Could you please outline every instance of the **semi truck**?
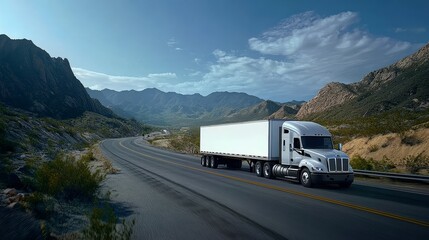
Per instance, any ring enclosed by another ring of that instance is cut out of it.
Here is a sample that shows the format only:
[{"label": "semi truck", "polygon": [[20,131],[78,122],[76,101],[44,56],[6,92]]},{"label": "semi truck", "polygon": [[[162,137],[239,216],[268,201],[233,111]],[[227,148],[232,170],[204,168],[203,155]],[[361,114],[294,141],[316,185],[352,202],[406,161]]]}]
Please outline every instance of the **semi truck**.
[{"label": "semi truck", "polygon": [[298,181],[306,188],[325,183],[338,184],[342,187],[350,187],[355,177],[347,154],[341,151],[341,146],[337,151],[333,146],[332,136],[326,128],[316,123],[307,121],[273,120],[265,120],[205,126],[200,126],[200,141],[201,165],[205,167],[216,168],[220,165],[225,165],[229,168],[241,168],[243,162],[247,162],[250,168],[258,177],[273,178],[283,178]]}]

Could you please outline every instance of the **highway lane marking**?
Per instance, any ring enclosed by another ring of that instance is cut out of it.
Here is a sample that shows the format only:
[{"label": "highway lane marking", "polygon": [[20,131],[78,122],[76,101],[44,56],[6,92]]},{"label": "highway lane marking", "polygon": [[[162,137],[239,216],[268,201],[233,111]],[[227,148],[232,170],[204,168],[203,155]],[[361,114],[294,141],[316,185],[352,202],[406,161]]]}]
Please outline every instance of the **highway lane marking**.
[{"label": "highway lane marking", "polygon": [[120,146],[139,155],[170,164],[197,171],[202,172],[221,177],[265,188],[295,195],[316,200],[346,207],[386,217],[426,227],[429,227],[429,222],[414,219],[375,209],[357,205],[337,200],[315,195],[301,192],[276,186],[274,186],[245,179],[240,178],[219,173],[207,170],[189,166],[183,164],[162,159],[162,158],[151,156],[137,151],[127,147],[122,144],[126,140],[119,141]]}]

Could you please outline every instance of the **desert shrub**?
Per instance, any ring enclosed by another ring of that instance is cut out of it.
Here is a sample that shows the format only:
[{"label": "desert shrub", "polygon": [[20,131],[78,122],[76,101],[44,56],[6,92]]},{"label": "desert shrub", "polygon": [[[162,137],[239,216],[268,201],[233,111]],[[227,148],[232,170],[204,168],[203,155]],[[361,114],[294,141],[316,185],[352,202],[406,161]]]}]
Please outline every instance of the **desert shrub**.
[{"label": "desert shrub", "polygon": [[97,207],[92,210],[88,217],[89,219],[89,224],[88,228],[84,229],[82,233],[83,239],[100,240],[114,240],[126,240],[130,239],[132,234],[135,221],[126,222],[124,218],[118,228],[117,224],[119,220],[110,206],[106,206],[102,207]]},{"label": "desert shrub", "polygon": [[373,168],[372,159],[368,160],[358,155],[355,156],[354,155],[350,161],[351,166],[355,169],[364,170],[373,170]]},{"label": "desert shrub", "polygon": [[407,145],[412,146],[417,145],[421,143],[421,140],[414,136],[401,136],[401,143]]},{"label": "desert shrub", "polygon": [[403,159],[403,163],[405,167],[410,173],[415,174],[419,172],[420,170],[425,169],[429,169],[429,157],[422,152],[423,153],[421,153],[417,155],[410,155]]},{"label": "desert shrub", "polygon": [[379,160],[375,160],[372,158],[366,159],[358,155],[356,156],[355,156],[351,159],[350,163],[354,169],[362,170],[383,171],[388,171],[397,167],[394,164],[390,159],[383,155],[383,159]]},{"label": "desert shrub", "polygon": [[33,212],[34,215],[38,218],[42,219],[46,219],[54,213],[54,204],[53,200],[44,194],[43,194],[39,192],[35,192],[23,199],[25,200],[24,207],[28,209]]},{"label": "desert shrub", "polygon": [[94,161],[95,159],[94,155],[91,149],[86,153],[86,154],[81,157],[81,160],[87,162]]},{"label": "desert shrub", "polygon": [[377,161],[372,159],[370,159],[370,164],[371,162],[374,171],[379,171],[386,172],[391,170],[395,168],[396,168],[395,164],[388,158],[385,156],[384,155],[382,159]]},{"label": "desert shrub", "polygon": [[184,133],[180,133],[171,135],[170,139],[170,143],[173,149],[177,151],[195,154],[199,153],[200,137],[198,128],[193,128],[189,131]]},{"label": "desert shrub", "polygon": [[379,146],[375,145],[371,145],[368,150],[369,150],[370,154],[372,152],[376,152],[379,148]]},{"label": "desert shrub", "polygon": [[67,199],[82,198],[92,198],[96,192],[101,182],[104,178],[98,170],[93,174],[90,170],[89,163],[83,159],[77,161],[73,158],[69,156],[58,156],[53,160],[43,164],[36,172],[35,177],[36,187],[38,191],[57,197],[63,197]]}]

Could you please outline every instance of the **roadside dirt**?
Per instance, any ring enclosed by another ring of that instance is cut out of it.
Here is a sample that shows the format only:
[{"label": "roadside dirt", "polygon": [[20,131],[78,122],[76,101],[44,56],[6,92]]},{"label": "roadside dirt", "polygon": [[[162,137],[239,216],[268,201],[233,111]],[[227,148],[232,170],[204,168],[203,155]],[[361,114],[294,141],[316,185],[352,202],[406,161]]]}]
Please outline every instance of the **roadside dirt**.
[{"label": "roadside dirt", "polygon": [[170,139],[160,139],[152,141],[152,145],[159,147],[168,149],[171,148]]},{"label": "roadside dirt", "polygon": [[396,164],[400,163],[401,160],[411,155],[415,156],[423,152],[424,155],[429,155],[429,128],[422,128],[424,129],[411,130],[401,134],[394,133],[383,135],[378,135],[371,137],[365,137],[357,138],[343,145],[343,150],[351,157],[359,155],[364,158],[372,158],[375,160],[381,160],[384,156],[390,159]]}]

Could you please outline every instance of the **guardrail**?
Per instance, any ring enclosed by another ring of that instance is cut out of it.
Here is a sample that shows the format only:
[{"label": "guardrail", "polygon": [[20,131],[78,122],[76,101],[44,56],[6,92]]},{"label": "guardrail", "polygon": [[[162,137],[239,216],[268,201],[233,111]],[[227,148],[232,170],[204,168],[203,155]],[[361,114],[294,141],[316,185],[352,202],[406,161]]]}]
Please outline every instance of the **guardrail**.
[{"label": "guardrail", "polygon": [[376,177],[381,177],[393,179],[397,180],[401,180],[416,181],[425,182],[429,183],[429,176],[410,174],[403,174],[384,172],[373,171],[363,170],[354,170],[354,174],[357,175],[369,176]]}]

